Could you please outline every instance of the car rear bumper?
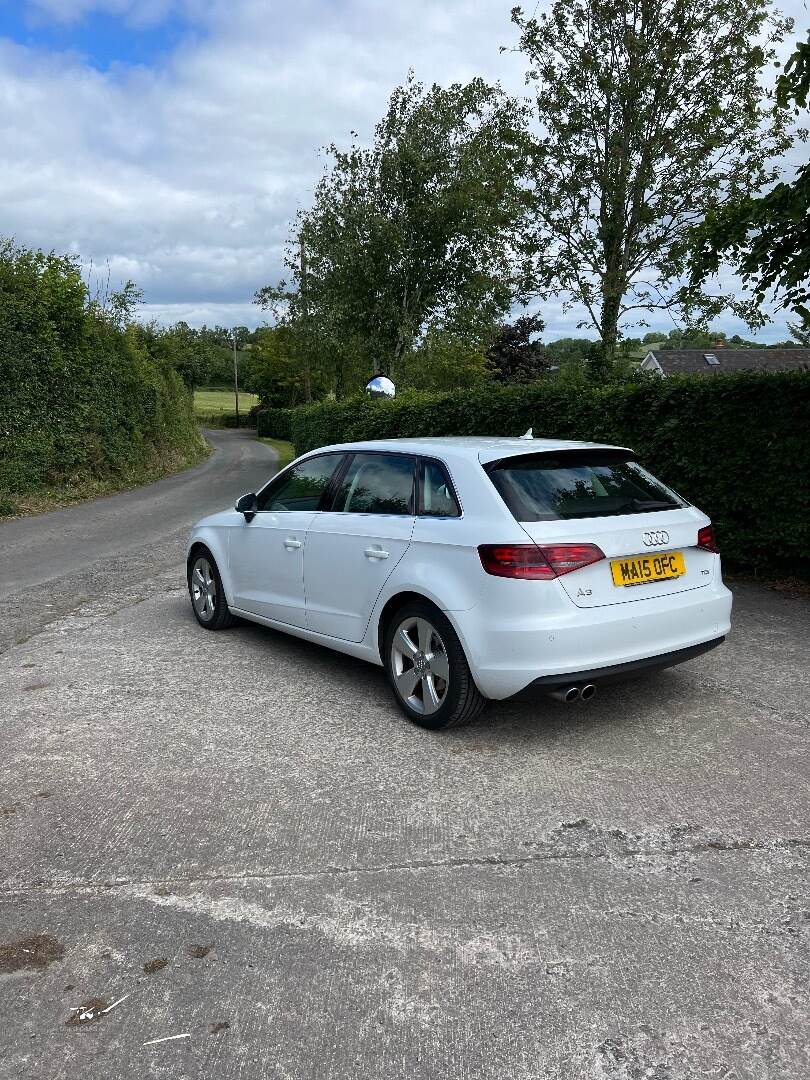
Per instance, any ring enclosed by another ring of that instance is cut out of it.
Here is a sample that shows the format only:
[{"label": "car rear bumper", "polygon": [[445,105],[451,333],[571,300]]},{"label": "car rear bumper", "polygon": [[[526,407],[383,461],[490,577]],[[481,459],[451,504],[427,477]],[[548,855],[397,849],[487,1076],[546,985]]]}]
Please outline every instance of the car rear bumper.
[{"label": "car rear bumper", "polygon": [[712,640],[667,653],[638,659],[606,667],[564,674],[542,676],[511,697],[519,699],[552,694],[556,691],[589,684],[600,686],[627,681],[655,670],[674,666],[692,659],[717,647],[725,641],[725,635]]},{"label": "car rear bumper", "polygon": [[497,700],[512,697],[533,684],[543,683],[552,690],[551,680],[577,685],[595,672],[608,672],[600,678],[629,678],[642,667],[656,668],[682,662],[720,642],[729,633],[732,599],[730,591],[717,579],[708,586],[672,595],[595,608],[576,608],[555,581],[541,583],[530,603],[521,609],[514,601],[515,589],[510,603],[499,608],[492,595],[487,603],[465,612],[450,612],[464,647],[477,686],[485,696]]}]

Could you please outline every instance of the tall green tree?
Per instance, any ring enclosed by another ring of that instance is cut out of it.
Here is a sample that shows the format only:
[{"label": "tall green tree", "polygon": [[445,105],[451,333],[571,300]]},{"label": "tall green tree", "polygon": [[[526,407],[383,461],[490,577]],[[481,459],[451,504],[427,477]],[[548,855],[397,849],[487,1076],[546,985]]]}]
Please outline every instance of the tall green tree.
[{"label": "tall green tree", "polygon": [[330,163],[315,192],[314,205],[299,215],[286,256],[290,282],[261,290],[256,299],[282,321],[295,326],[304,352],[316,369],[329,368],[337,393],[344,389],[347,366],[359,361],[365,373],[382,372],[399,378],[407,357],[433,329],[468,323],[471,308],[487,312],[493,325],[526,288],[519,251],[527,196],[520,178],[526,161],[527,109],[498,88],[476,78],[469,83],[426,87],[411,76],[395,92],[368,148],[356,142],[347,150],[328,147]]},{"label": "tall green tree", "polygon": [[790,344],[794,346],[805,347],[810,348],[810,317],[807,317],[802,324],[795,324],[788,321],[788,328],[790,332],[792,340]]},{"label": "tall green tree", "polygon": [[[769,290],[773,290],[782,306],[791,309],[810,322],[810,165],[807,161],[797,171],[792,181],[778,183],[764,195],[757,198],[745,195],[710,213],[698,234],[699,242],[693,264],[693,280],[703,281],[718,270],[722,260],[728,260],[737,268],[745,284],[753,289],[758,303],[762,302]],[[777,82],[777,99],[784,110],[792,109],[798,118],[807,112],[810,89],[810,30],[806,41],[799,42]]]},{"label": "tall green tree", "polygon": [[323,372],[314,372],[307,368],[306,358],[302,354],[302,346],[294,327],[286,324],[262,329],[250,353],[250,363],[243,380],[244,389],[259,395],[262,404],[274,407],[290,407],[302,404],[309,400],[323,397],[327,391],[326,378]]},{"label": "tall green tree", "polygon": [[709,295],[688,281],[683,269],[694,229],[708,212],[756,191],[776,177],[772,159],[791,145],[786,116],[763,86],[762,72],[791,23],[772,14],[768,0],[556,0],[547,13],[527,18],[518,7],[511,14],[520,32],[519,47],[531,63],[526,78],[534,87],[540,132],[532,164],[539,278],[547,293],[562,294],[570,305],[582,304],[588,316],[582,324],[598,331],[607,360],[614,356],[622,324],[644,324],[645,313],[665,308],[689,320],[710,318],[726,306],[757,321],[756,309],[728,295]]},{"label": "tall green tree", "polygon": [[485,308],[470,307],[467,311],[455,307],[448,320],[434,319],[416,343],[401,360],[401,375],[397,376],[397,387],[429,390],[468,389],[491,380],[492,371],[488,364],[487,353],[497,330],[492,313]]}]

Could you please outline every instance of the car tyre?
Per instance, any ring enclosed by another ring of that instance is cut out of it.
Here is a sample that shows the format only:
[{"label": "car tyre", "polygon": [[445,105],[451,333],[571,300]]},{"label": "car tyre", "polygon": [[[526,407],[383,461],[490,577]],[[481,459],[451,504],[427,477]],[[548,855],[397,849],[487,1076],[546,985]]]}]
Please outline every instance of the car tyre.
[{"label": "car tyre", "polygon": [[440,610],[427,602],[413,601],[400,608],[389,621],[385,635],[383,656],[386,671],[396,702],[408,718],[417,725],[434,730],[459,726],[477,717],[486,706],[487,701],[475,685],[462,645],[450,622]]},{"label": "car tyre", "polygon": [[188,588],[193,611],[199,625],[208,630],[224,630],[239,621],[229,610],[217,565],[211,553],[206,548],[200,548],[194,552],[188,562],[187,571]]}]

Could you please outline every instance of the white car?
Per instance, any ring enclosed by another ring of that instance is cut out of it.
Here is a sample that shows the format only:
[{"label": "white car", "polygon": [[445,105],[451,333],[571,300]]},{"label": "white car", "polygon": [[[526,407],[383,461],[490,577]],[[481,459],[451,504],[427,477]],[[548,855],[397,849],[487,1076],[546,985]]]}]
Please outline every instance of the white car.
[{"label": "white car", "polygon": [[568,701],[588,700],[600,684],[619,681],[646,669],[675,665],[721,644],[730,627],[731,595],[724,584],[710,519],[647,472],[627,448],[584,442],[473,437],[384,440],[326,447],[298,458],[258,492],[240,497],[235,508],[203,519],[193,528],[188,547],[188,582],[194,613],[201,627],[221,630],[240,616],[385,667],[397,703],[413,722],[432,729],[449,727],[476,716],[487,701],[540,690]]}]

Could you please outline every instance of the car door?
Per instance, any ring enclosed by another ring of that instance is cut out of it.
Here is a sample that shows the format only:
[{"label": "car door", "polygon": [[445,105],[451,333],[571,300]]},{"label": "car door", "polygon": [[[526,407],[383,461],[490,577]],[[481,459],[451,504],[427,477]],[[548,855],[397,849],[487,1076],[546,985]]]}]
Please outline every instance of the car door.
[{"label": "car door", "polygon": [[304,556],[304,572],[306,588],[307,628],[343,640],[358,642],[364,637],[374,605],[386,581],[409,546],[414,527],[414,487],[416,459],[410,455],[390,453],[363,452],[354,454],[338,483],[329,508],[319,513],[310,524]]},{"label": "car door", "polygon": [[234,596],[232,605],[237,609],[294,626],[305,627],[306,621],[303,569],[307,529],[315,516],[333,475],[345,459],[345,455],[333,453],[309,458],[278,476],[257,496],[257,510],[253,516],[246,515],[244,522],[231,530],[229,541],[229,568]]}]

